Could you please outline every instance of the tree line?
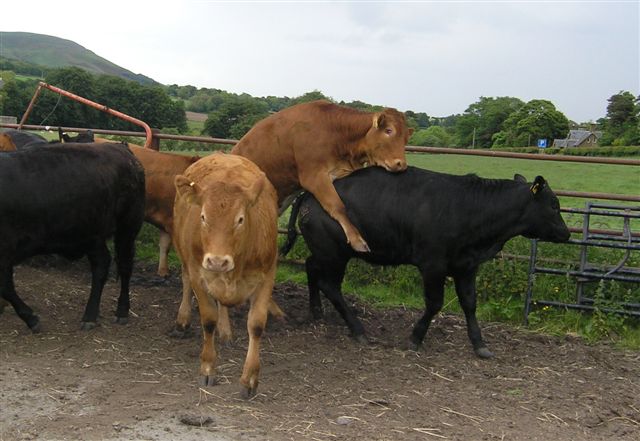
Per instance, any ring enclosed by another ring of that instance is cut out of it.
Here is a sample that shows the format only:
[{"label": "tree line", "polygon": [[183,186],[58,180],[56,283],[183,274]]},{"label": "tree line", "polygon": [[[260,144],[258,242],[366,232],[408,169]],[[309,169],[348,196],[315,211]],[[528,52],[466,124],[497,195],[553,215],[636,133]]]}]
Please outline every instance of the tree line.
[{"label": "tree line", "polygon": [[[384,107],[357,101],[336,101],[317,90],[295,97],[254,97],[246,93],[237,94],[218,89],[171,85],[145,85],[108,75],[95,75],[75,67],[40,70],[46,82],[145,121],[152,127],[173,133],[185,133],[187,129],[185,110],[208,114],[201,134],[219,138],[239,139],[258,121],[270,114],[299,103],[322,99],[365,111],[379,111]],[[423,112],[405,111],[408,125],[415,130],[409,144],[423,146],[477,148],[508,147],[522,147],[536,145],[538,139],[547,139],[549,146],[553,139],[564,139],[570,129],[583,128],[603,131],[599,145],[640,145],[640,98],[627,91],[621,91],[609,97],[606,116],[593,123],[581,124],[571,121],[548,100],[536,99],[526,102],[514,97],[481,97],[462,113],[443,117],[433,117]],[[131,124],[48,91],[43,91],[29,119],[29,123],[83,127],[95,127],[118,130],[135,130]],[[1,71],[0,75],[4,83],[0,91],[0,114],[20,116],[25,111],[39,80],[18,76],[14,71]],[[13,68],[25,74],[34,72],[41,67],[19,62]]]},{"label": "tree line", "polygon": [[[184,103],[180,100],[172,100],[163,86],[150,86],[108,75],[95,75],[76,67],[48,69],[43,80],[45,82],[144,121],[152,127],[160,129],[172,128],[181,133],[187,130],[186,117]],[[45,89],[43,89],[29,117],[28,124],[80,127],[91,127],[114,130],[140,130],[137,126]],[[10,71],[1,71],[0,76],[4,84],[0,90],[0,113],[4,115],[13,115],[21,119],[37,87],[39,79],[21,77]]]}]

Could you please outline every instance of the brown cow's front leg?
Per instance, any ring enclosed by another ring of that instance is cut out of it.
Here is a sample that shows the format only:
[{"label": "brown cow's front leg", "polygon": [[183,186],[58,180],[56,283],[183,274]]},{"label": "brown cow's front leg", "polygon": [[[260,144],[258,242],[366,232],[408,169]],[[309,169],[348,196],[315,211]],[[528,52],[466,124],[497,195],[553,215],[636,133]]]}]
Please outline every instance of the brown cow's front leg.
[{"label": "brown cow's front leg", "polygon": [[369,252],[370,250],[368,245],[362,237],[357,229],[350,221],[347,216],[345,207],[332,182],[327,174],[317,174],[307,177],[301,173],[300,180],[302,187],[311,192],[315,197],[327,213],[340,224],[347,238],[347,241],[356,252]]},{"label": "brown cow's front leg", "polygon": [[215,376],[216,370],[217,353],[215,346],[214,334],[218,318],[216,302],[201,285],[198,280],[191,279],[191,283],[197,298],[200,315],[203,334],[203,345],[200,358],[201,358],[200,374],[201,374],[200,384],[205,387],[218,384]]},{"label": "brown cow's front leg", "polygon": [[255,395],[258,388],[260,368],[259,350],[261,338],[266,325],[267,317],[270,306],[273,287],[274,274],[269,274],[267,279],[252,298],[247,323],[247,328],[249,336],[249,343],[245,362],[242,375],[240,381],[242,387],[241,394],[245,399]]}]

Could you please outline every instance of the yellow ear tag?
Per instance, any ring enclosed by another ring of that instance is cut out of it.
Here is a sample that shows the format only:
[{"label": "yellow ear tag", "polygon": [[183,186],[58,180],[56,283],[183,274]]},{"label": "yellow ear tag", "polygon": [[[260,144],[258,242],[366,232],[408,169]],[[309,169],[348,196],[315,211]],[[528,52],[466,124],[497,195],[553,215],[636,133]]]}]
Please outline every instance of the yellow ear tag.
[{"label": "yellow ear tag", "polygon": [[530,189],[533,194],[536,194],[538,192],[539,188],[539,184],[537,183],[533,185],[532,185],[531,189]]}]

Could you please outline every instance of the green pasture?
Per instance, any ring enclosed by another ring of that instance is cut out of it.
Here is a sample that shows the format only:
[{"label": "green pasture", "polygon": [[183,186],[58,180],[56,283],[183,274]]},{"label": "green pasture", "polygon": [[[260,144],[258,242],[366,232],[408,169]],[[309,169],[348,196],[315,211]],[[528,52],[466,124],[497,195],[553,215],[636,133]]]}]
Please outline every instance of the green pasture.
[{"label": "green pasture", "polygon": [[[440,154],[410,154],[408,158],[411,165],[454,174],[474,173],[487,178],[512,178],[516,172],[531,180],[537,175],[544,175],[553,189],[635,195],[640,194],[640,167],[633,166],[572,163]],[[478,316],[485,326],[491,321],[508,322],[516,326],[522,326],[524,298],[528,280],[527,273],[530,241],[521,237],[508,241],[503,252],[497,258],[482,265],[477,279],[478,301]],[[366,301],[373,307],[401,306],[420,309],[424,307],[421,280],[417,271],[412,267],[377,267],[353,259],[348,268],[343,289],[345,293],[355,295]],[[614,341],[622,347],[640,349],[640,328],[638,320],[601,313],[584,313],[539,307],[530,314],[529,329],[546,333],[579,335],[588,341]],[[563,276],[537,275],[534,285],[534,298],[539,299],[572,301],[575,295],[575,280]],[[640,286],[608,282],[589,286],[588,291],[602,308],[617,300],[640,303]],[[306,275],[300,263],[309,254],[300,236],[293,250],[279,266],[277,281],[292,281],[306,286]],[[538,257],[554,262],[550,266],[561,268],[574,267],[580,256],[580,247],[541,243]],[[157,235],[153,227],[146,225],[140,237],[139,258],[150,261],[157,262]],[[591,248],[588,261],[599,264],[615,265],[625,256],[622,251]],[[448,283],[444,311],[461,313],[452,284]],[[560,198],[563,207],[583,207],[586,200],[577,198]],[[640,253],[634,252],[625,265],[640,268]],[[600,221],[599,228],[621,228],[620,223],[606,219]],[[564,216],[569,225],[581,226],[581,216]],[[180,270],[178,261],[173,253],[170,262],[174,271]],[[288,211],[280,220],[281,227],[287,225]],[[640,230],[640,222],[635,222],[635,231]]]}]

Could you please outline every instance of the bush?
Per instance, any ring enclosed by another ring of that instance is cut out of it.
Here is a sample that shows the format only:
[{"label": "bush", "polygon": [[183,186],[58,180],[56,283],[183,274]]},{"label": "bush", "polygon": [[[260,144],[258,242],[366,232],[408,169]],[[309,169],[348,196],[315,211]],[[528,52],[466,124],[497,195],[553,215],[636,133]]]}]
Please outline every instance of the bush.
[{"label": "bush", "polygon": [[640,146],[616,146],[612,147],[586,147],[564,148],[552,148],[540,149],[536,147],[495,147],[490,150],[496,151],[500,151],[520,153],[525,153],[558,155],[579,156],[602,157],[619,157],[640,156]]}]

